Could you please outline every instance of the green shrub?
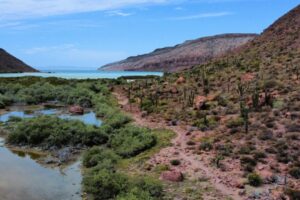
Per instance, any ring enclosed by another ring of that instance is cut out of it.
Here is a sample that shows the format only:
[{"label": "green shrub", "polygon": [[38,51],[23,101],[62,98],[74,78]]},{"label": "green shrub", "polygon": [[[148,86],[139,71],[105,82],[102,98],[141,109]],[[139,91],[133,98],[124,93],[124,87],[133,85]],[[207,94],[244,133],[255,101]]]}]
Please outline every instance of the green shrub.
[{"label": "green shrub", "polygon": [[104,148],[97,147],[93,147],[85,152],[83,156],[83,166],[87,167],[88,168],[94,167],[100,163],[108,162],[111,163],[112,166],[116,164],[120,158],[111,150]]},{"label": "green shrub", "polygon": [[120,113],[116,112],[118,113],[116,113],[110,116],[107,116],[105,120],[105,123],[115,129],[118,129],[125,125],[131,121],[131,118],[128,116],[124,114]]},{"label": "green shrub", "polygon": [[132,180],[133,188],[137,187],[142,190],[147,192],[151,197],[155,197],[158,198],[162,197],[163,193],[163,187],[160,181],[154,179],[149,177],[146,177],[142,178],[136,178]]},{"label": "green shrub", "polygon": [[200,148],[199,146],[200,150],[209,151],[213,149],[213,144],[212,146],[211,142],[207,141],[203,141],[202,143],[201,141]]},{"label": "green shrub", "polygon": [[155,200],[149,193],[149,192],[141,190],[142,189],[136,188],[134,188],[129,191],[125,193],[123,193],[117,196],[116,199],[117,200]]},{"label": "green shrub", "polygon": [[239,117],[240,118],[228,120],[226,123],[226,126],[229,128],[234,128],[239,127],[244,125],[244,121],[243,119]]},{"label": "green shrub", "polygon": [[107,169],[102,169],[100,170],[93,170],[85,175],[83,179],[84,189],[85,191],[93,196],[95,200],[104,200],[113,199],[119,194],[127,190],[128,182],[128,177],[122,174],[113,172]]},{"label": "green shrub", "polygon": [[152,147],[156,144],[156,136],[152,135],[150,130],[148,129],[135,127],[130,125],[116,131],[116,133],[112,136],[109,144],[116,152],[118,154],[123,157],[131,157],[136,155]]},{"label": "green shrub", "polygon": [[176,160],[171,160],[170,162],[173,166],[177,166],[181,164],[180,160],[178,160],[174,159]]},{"label": "green shrub", "polygon": [[261,178],[258,174],[254,173],[250,173],[252,174],[249,174],[247,178],[248,178],[248,181],[250,185],[256,187],[260,186],[263,182]]},{"label": "green shrub", "polygon": [[47,147],[54,146],[61,147],[65,145],[75,145],[79,144],[90,145],[95,145],[104,144],[109,138],[98,129],[91,126],[87,126],[82,122],[74,120],[69,120],[61,119],[57,117],[47,116],[39,116],[39,117],[28,119],[22,119],[21,121],[17,122],[10,127],[11,131],[8,137],[8,142],[12,144],[18,144],[41,145]]}]

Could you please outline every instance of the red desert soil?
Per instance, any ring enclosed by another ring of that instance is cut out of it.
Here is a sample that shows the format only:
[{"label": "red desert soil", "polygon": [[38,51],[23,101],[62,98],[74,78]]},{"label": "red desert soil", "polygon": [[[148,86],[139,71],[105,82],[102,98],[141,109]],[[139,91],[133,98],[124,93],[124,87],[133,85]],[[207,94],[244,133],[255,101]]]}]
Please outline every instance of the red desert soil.
[{"label": "red desert soil", "polygon": [[125,94],[124,94],[119,90],[114,93],[122,109],[129,114],[134,119],[134,123],[140,126],[147,127],[153,129],[161,128],[171,130],[176,133],[177,136],[171,141],[172,145],[169,147],[163,149],[158,153],[151,158],[148,162],[153,165],[164,164],[169,164],[171,160],[176,159],[180,160],[181,162],[180,166],[172,166],[170,170],[176,170],[181,172],[193,178],[197,177],[201,178],[207,178],[213,187],[221,193],[223,197],[219,198],[224,199],[227,197],[231,197],[231,199],[238,200],[243,199],[239,194],[240,190],[236,188],[240,185],[240,172],[235,172],[233,169],[231,173],[223,173],[210,167],[210,159],[208,155],[202,154],[200,155],[194,154],[193,150],[190,150],[187,142],[196,137],[199,138],[204,137],[207,133],[199,131],[194,131],[190,134],[188,134],[188,127],[183,125],[169,126],[167,124],[164,120],[156,118],[146,117],[142,117],[142,113],[136,106],[130,105],[128,100]]}]

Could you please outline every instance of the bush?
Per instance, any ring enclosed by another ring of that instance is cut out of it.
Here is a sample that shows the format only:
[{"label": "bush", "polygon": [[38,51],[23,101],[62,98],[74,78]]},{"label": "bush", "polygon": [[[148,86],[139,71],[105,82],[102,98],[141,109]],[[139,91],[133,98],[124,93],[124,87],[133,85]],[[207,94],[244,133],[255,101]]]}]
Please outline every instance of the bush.
[{"label": "bush", "polygon": [[133,188],[136,187],[140,188],[142,190],[147,192],[151,197],[155,197],[158,198],[162,197],[163,193],[163,188],[162,184],[158,181],[154,179],[149,177],[144,177],[146,178],[137,178],[133,180],[132,179],[133,184]]},{"label": "bush", "polygon": [[254,154],[254,159],[259,160],[260,160],[267,157],[267,156],[264,152],[260,151],[255,151]]},{"label": "bush", "polygon": [[243,166],[244,171],[251,172],[253,171],[255,166],[257,165],[257,161],[252,158],[253,157],[244,156],[242,157],[241,157],[240,161],[242,168]]},{"label": "bush", "polygon": [[85,152],[83,156],[83,165],[88,168],[90,168],[102,163],[108,163],[112,166],[116,164],[120,158],[111,150],[103,148],[97,147],[93,147]]},{"label": "bush", "polygon": [[209,151],[213,149],[213,144],[212,146],[211,142],[207,141],[203,141],[202,143],[201,141],[200,148],[199,146],[200,150]]},{"label": "bush", "polygon": [[122,194],[117,196],[116,199],[117,200],[154,200],[154,199],[149,193],[149,192],[141,190],[142,189],[136,188],[134,188],[129,191],[130,192],[122,193]]},{"label": "bush", "polygon": [[118,129],[125,125],[131,121],[131,118],[128,116],[121,113],[114,113],[114,114],[110,116],[106,116],[106,118],[105,123],[115,129]]},{"label": "bush", "polygon": [[300,167],[293,167],[293,168],[289,170],[289,174],[296,179],[300,179]]},{"label": "bush", "polygon": [[299,200],[300,198],[300,190],[288,189],[284,192],[289,196],[290,200]]},{"label": "bush", "polygon": [[114,149],[116,153],[123,157],[131,157],[136,155],[152,147],[156,144],[156,136],[152,135],[150,130],[133,126],[127,126],[123,128],[116,131],[116,132],[111,138],[109,145]]},{"label": "bush", "polygon": [[248,181],[251,186],[257,187],[261,185],[263,181],[262,181],[261,177],[257,174],[256,173],[252,173],[250,174],[249,174],[247,178],[248,178]]},{"label": "bush", "polygon": [[128,184],[128,178],[122,174],[118,173],[115,173],[107,169],[103,169],[99,170],[93,170],[86,175],[83,179],[84,189],[87,193],[92,194],[95,200],[106,200],[115,198],[119,193],[126,191]]},{"label": "bush", "polygon": [[57,117],[47,116],[39,116],[39,117],[28,119],[22,119],[21,121],[17,122],[10,127],[11,132],[8,137],[8,142],[12,144],[17,144],[40,145],[46,147],[54,146],[61,147],[65,145],[75,145],[79,144],[90,145],[97,145],[105,143],[108,139],[108,137],[96,128],[91,126],[87,126],[82,122],[73,120],[69,120],[61,119]]},{"label": "bush", "polygon": [[173,166],[177,166],[181,164],[180,160],[178,160],[174,159],[176,160],[171,160],[170,162]]},{"label": "bush", "polygon": [[228,121],[227,120],[226,126],[229,128],[234,128],[239,127],[244,125],[244,120],[242,118],[238,118],[236,119],[232,119]]}]

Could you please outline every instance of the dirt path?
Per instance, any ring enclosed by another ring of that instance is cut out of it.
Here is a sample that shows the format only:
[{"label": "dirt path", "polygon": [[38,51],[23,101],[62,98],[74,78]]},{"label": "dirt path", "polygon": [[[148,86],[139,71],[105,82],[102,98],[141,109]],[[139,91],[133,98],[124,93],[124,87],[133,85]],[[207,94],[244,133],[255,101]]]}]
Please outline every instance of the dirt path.
[{"label": "dirt path", "polygon": [[[141,111],[136,107],[129,105],[127,97],[120,91],[116,91],[118,92],[113,93],[116,97],[120,105],[124,111],[130,114],[133,119],[135,124],[153,129],[157,128],[161,128],[171,130],[176,133],[177,136],[172,140],[172,146],[162,149],[159,153],[155,155],[150,159],[149,163],[154,164],[169,163],[173,159],[177,159],[181,161],[181,165],[174,168],[190,175],[193,179],[197,173],[208,178],[213,187],[224,196],[219,199],[224,199],[228,197],[235,200],[239,200],[243,199],[238,193],[238,189],[233,187],[229,187],[227,182],[233,181],[234,176],[230,178],[223,175],[218,171],[212,167],[206,162],[204,160],[205,155],[197,155],[192,152],[187,144],[191,137],[187,132],[187,127],[178,125],[174,126],[169,126],[162,120],[146,117],[142,117]],[[193,134],[199,137],[205,136],[205,133],[198,131],[193,131]],[[224,184],[225,181],[227,184]]]}]

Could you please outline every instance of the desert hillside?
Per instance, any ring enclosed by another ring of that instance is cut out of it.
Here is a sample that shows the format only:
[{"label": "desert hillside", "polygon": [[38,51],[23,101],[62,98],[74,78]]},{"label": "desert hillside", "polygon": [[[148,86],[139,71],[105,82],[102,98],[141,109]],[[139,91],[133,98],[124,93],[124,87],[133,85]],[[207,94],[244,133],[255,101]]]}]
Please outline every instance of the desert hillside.
[{"label": "desert hillside", "polygon": [[34,69],[23,62],[15,57],[11,55],[3,49],[0,48],[0,73],[4,73],[19,72],[35,72],[38,71]]},{"label": "desert hillside", "polygon": [[215,36],[202,38],[194,40],[187,41],[182,44],[177,45],[173,47],[168,47],[156,50],[151,53],[127,58],[126,60],[121,61],[106,65],[99,69],[104,70],[115,70],[146,71],[159,71],[172,72],[190,68],[196,65],[202,64],[212,60],[214,58],[218,57],[227,53],[232,50],[245,44],[249,41],[258,36],[254,34],[225,34]]},{"label": "desert hillside", "polygon": [[166,75],[162,78],[132,82],[127,85],[124,89],[129,102],[127,107],[130,112],[134,112],[150,123],[161,123],[165,121],[166,126],[177,132],[178,138],[173,143],[173,147],[160,152],[150,162],[154,167],[158,165],[168,165],[173,159],[182,161],[178,166],[171,166],[171,170],[176,170],[194,177],[199,173],[200,177],[205,175],[215,187],[229,193],[233,199],[281,199],[300,200],[300,194],[300,133],[300,9],[299,5],[278,20],[252,41],[230,54],[185,71]]}]

